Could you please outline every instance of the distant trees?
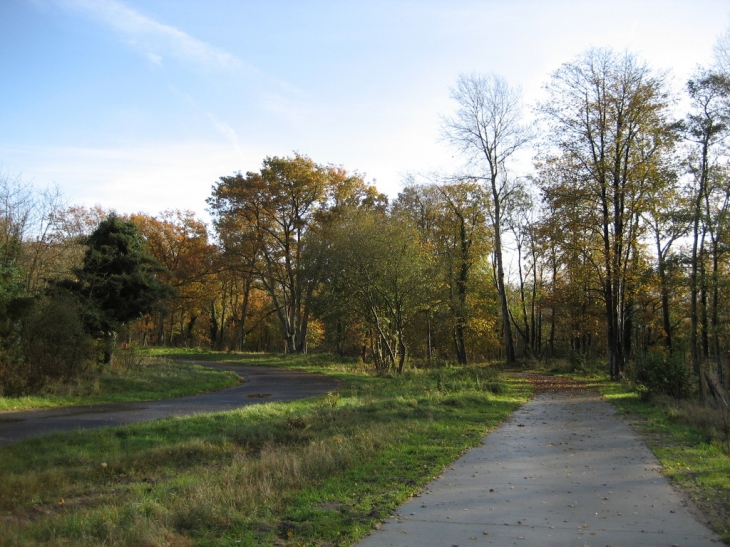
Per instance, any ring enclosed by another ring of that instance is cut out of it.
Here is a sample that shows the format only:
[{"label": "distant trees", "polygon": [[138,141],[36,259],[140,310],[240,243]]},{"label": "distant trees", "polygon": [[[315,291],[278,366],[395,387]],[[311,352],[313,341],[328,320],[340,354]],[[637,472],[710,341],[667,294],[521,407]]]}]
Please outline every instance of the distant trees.
[{"label": "distant trees", "polygon": [[726,75],[730,75],[730,27],[725,30],[725,31],[717,40],[714,46],[715,67],[719,73]]},{"label": "distant trees", "polygon": [[[546,83],[546,100],[536,108],[542,119],[527,129],[521,119],[520,93],[497,76],[461,75],[452,92],[456,112],[443,120],[443,137],[465,155],[462,173],[407,179],[401,192],[390,202],[360,175],[299,155],[265,158],[258,170],[219,177],[207,202],[214,223],[210,227],[188,210],[121,217],[100,208],[65,207],[54,192],[38,193],[18,180],[0,176],[0,384],[5,392],[28,392],[49,379],[67,379],[113,351],[115,331],[140,344],[202,345],[221,350],[305,352],[315,348],[358,357],[380,372],[402,372],[408,364],[425,362],[567,358],[576,368],[601,359],[612,377],[665,378],[664,369],[684,383],[689,363],[702,394],[728,383],[730,354],[730,148],[730,83],[724,60],[727,36],[718,41],[713,69],[699,69],[685,90],[692,110],[682,121],[671,118],[672,98],[663,77],[632,54],[592,48],[559,68]],[[533,164],[517,159],[533,136],[541,136]],[[656,389],[685,394],[689,387],[658,383]]]},{"label": "distant trees", "polygon": [[[704,362],[710,354],[708,319],[711,323],[714,352],[719,360],[719,341],[717,337],[719,326],[718,304],[719,288],[720,243],[726,228],[730,184],[727,156],[718,150],[730,132],[730,79],[728,75],[703,71],[688,82],[688,91],[694,109],[687,117],[685,125],[685,137],[690,144],[687,165],[691,177],[692,225],[691,231],[692,243],[690,262],[690,344],[693,367],[698,378],[701,395],[705,396]],[[706,238],[710,239],[711,278],[708,285],[706,273]],[[712,301],[709,308],[707,304],[708,290]]]},{"label": "distant trees", "polygon": [[144,342],[153,341],[158,344],[177,344],[186,346],[194,341],[194,332],[196,324],[201,317],[209,313],[215,275],[221,269],[219,249],[209,241],[207,226],[190,211],[177,211],[167,210],[154,217],[142,214],[131,215],[130,221],[136,225],[145,241],[147,251],[163,268],[158,274],[158,278],[175,289],[177,296],[155,307],[155,317],[148,318],[150,323],[154,322],[154,332],[144,331]]}]

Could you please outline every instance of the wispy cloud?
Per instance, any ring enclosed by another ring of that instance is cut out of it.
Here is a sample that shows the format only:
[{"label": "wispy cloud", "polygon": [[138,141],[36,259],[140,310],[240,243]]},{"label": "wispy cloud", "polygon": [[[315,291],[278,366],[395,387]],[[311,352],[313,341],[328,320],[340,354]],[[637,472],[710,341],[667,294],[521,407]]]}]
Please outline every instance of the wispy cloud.
[{"label": "wispy cloud", "polygon": [[233,146],[237,154],[242,157],[244,156],[240,143],[240,141],[237,132],[228,124],[218,119],[212,113],[208,112],[207,115],[217,130],[227,138]]},{"label": "wispy cloud", "polygon": [[239,69],[255,70],[233,54],[198,39],[174,27],[156,21],[136,11],[117,0],[55,0],[56,4],[64,8],[78,11],[86,14],[98,21],[111,27],[124,36],[132,46],[141,51],[143,55],[156,64],[162,64],[166,57],[173,57],[180,61],[226,70]]}]

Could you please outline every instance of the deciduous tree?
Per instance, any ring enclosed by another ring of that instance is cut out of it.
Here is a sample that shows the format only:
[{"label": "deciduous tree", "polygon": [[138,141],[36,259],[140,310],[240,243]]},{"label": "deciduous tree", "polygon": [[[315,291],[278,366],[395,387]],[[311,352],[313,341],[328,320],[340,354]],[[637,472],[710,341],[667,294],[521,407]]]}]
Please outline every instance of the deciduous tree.
[{"label": "deciduous tree", "polygon": [[715,152],[730,132],[730,77],[724,74],[701,71],[696,77],[688,82],[688,91],[693,103],[693,110],[687,117],[685,127],[686,138],[692,144],[688,160],[688,167],[693,180],[692,197],[692,238],[690,286],[690,343],[693,366],[698,378],[700,393],[704,398],[705,386],[703,375],[703,356],[707,356],[707,351],[702,351],[699,334],[700,313],[698,301],[703,282],[702,269],[705,250],[703,233],[708,226],[707,222],[711,217],[704,215],[709,205],[709,195],[722,167]]},{"label": "deciduous tree", "polygon": [[415,316],[428,308],[430,294],[429,257],[423,250],[418,233],[406,219],[388,215],[381,211],[364,209],[339,218],[323,232],[319,243],[324,247],[319,254],[322,266],[327,272],[327,283],[331,288],[331,296],[347,303],[351,313],[361,317],[369,329],[370,351],[377,369],[402,372],[408,353],[408,330]]},{"label": "deciduous tree", "polygon": [[522,123],[520,91],[507,85],[505,80],[495,75],[484,76],[474,74],[460,76],[451,96],[457,103],[456,115],[444,119],[443,128],[446,139],[463,152],[480,171],[479,175],[485,182],[491,194],[490,215],[493,228],[496,284],[500,297],[506,357],[508,363],[515,362],[515,355],[506,285],[503,251],[504,211],[506,200],[511,188],[507,170],[507,162],[531,139],[531,131]]},{"label": "deciduous tree", "polygon": [[[471,301],[475,292],[473,271],[476,263],[487,258],[492,241],[491,232],[487,227],[487,216],[485,210],[489,203],[484,186],[470,178],[458,179],[422,185],[409,184],[399,195],[393,206],[394,213],[407,216],[420,232],[422,241],[432,250],[434,261],[434,307],[446,310],[436,317],[448,325],[457,360],[460,364],[466,364],[468,360],[467,336],[473,316]],[[427,325],[430,334],[432,329],[430,321]]]},{"label": "deciduous tree", "polygon": [[221,177],[208,201],[215,220],[215,227],[227,252],[236,252],[243,258],[243,269],[253,271],[268,292],[280,323],[286,351],[292,353],[302,353],[307,351],[307,332],[313,294],[318,284],[317,264],[309,264],[306,259],[306,248],[309,237],[336,216],[342,207],[358,203],[381,201],[385,198],[363,182],[359,175],[348,175],[342,168],[318,165],[308,157],[297,154],[291,158],[267,157],[260,171]]},{"label": "deciduous tree", "polygon": [[640,214],[662,180],[654,176],[657,164],[673,144],[667,109],[669,99],[663,77],[655,73],[631,54],[620,54],[604,49],[592,49],[557,70],[546,87],[550,98],[540,106],[550,126],[549,140],[562,159],[557,165],[564,170],[559,183],[564,186],[563,194],[572,194],[572,207],[581,217],[584,228],[600,241],[600,260],[596,274],[600,281],[604,301],[609,367],[611,377],[616,380],[623,372],[630,339],[626,338],[627,322],[631,317],[632,286],[630,264],[638,250],[637,245],[640,228]]}]

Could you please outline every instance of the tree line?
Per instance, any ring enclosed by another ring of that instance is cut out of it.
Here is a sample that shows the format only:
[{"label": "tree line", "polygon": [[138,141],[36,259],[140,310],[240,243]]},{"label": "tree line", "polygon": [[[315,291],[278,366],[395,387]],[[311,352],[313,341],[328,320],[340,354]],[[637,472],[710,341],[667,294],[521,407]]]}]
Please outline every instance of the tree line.
[{"label": "tree line", "polygon": [[[463,171],[448,174],[409,176],[401,192],[391,201],[361,175],[337,166],[319,164],[304,155],[264,158],[260,170],[221,176],[207,201],[212,227],[187,210],[118,216],[98,208],[62,207],[53,196],[33,194],[21,181],[0,177],[2,200],[0,255],[1,380],[6,391],[20,391],[56,373],[21,374],[40,347],[65,347],[62,340],[88,340],[88,355],[67,357],[70,362],[108,362],[119,343],[207,346],[221,350],[305,352],[318,349],[361,358],[380,371],[402,371],[408,361],[426,362],[565,358],[576,364],[603,359],[614,380],[632,374],[671,392],[694,377],[702,395],[728,383],[730,276],[728,269],[730,188],[727,137],[730,127],[730,79],[727,53],[730,33],[717,43],[715,65],[697,70],[680,97],[671,91],[667,77],[631,54],[592,48],[561,66],[544,85],[544,100],[535,106],[536,120],[526,123],[519,91],[496,75],[462,74],[452,91],[456,111],[442,119],[443,138],[465,156]],[[62,313],[65,331],[51,336],[36,323]],[[676,114],[679,99],[690,105],[684,117]]]}]

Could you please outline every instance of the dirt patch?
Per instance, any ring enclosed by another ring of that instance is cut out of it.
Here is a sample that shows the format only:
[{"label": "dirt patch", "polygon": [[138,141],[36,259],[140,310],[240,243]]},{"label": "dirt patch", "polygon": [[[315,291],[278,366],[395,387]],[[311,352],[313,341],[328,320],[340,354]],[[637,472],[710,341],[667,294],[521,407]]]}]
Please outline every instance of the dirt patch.
[{"label": "dirt patch", "polygon": [[340,511],[343,509],[343,505],[341,503],[329,502],[324,502],[313,505],[314,508],[326,511]]}]

